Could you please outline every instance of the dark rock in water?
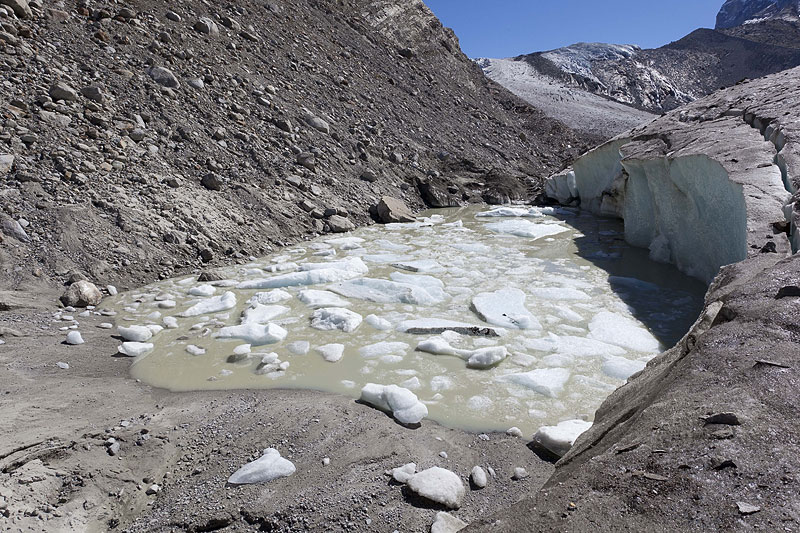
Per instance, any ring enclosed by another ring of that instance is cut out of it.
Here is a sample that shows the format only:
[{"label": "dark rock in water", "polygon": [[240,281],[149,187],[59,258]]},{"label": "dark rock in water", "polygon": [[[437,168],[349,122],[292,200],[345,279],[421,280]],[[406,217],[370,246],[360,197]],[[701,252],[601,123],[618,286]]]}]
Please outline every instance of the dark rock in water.
[{"label": "dark rock in water", "polygon": [[441,178],[430,177],[425,180],[417,178],[416,183],[420,194],[423,200],[429,207],[434,208],[457,207],[461,205],[459,199],[451,194],[447,191],[448,184]]},{"label": "dark rock in water", "polygon": [[495,329],[487,327],[479,327],[475,326],[471,327],[429,327],[411,328],[406,331],[406,333],[417,335],[436,335],[444,333],[446,331],[451,331],[463,335],[474,336],[499,337],[499,335]]},{"label": "dark rock in water", "polygon": [[376,207],[376,212],[382,223],[399,223],[412,222],[416,219],[413,214],[403,201],[393,197],[387,196],[383,196]]}]

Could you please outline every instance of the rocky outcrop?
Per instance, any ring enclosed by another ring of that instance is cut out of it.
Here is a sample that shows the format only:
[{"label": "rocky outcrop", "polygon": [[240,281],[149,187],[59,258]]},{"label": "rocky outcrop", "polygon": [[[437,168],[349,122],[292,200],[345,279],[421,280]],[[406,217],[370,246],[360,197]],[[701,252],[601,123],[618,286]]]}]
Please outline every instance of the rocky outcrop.
[{"label": "rocky outcrop", "polygon": [[800,20],[800,1],[796,0],[726,0],[716,18],[716,29],[725,29],[740,26],[749,22],[776,19]]},{"label": "rocky outcrop", "polygon": [[[491,518],[472,524],[467,531],[685,531],[739,529],[769,529],[800,521],[796,498],[796,474],[800,469],[796,438],[800,428],[796,413],[800,319],[800,254],[790,255],[789,236],[797,237],[800,172],[799,68],[727,89],[696,102],[613,141],[581,158],[573,170],[551,180],[550,193],[594,210],[625,215],[626,235],[638,236],[643,229],[659,228],[671,252],[677,255],[681,239],[692,241],[696,255],[683,257],[685,269],[703,272],[712,264],[703,262],[730,246],[743,260],[721,268],[710,286],[702,314],[686,336],[675,347],[657,357],[606,400],[595,415],[594,425],[579,437],[540,492]],[[684,218],[698,225],[697,232],[681,225]],[[670,234],[672,230],[689,231],[688,235]]]}]

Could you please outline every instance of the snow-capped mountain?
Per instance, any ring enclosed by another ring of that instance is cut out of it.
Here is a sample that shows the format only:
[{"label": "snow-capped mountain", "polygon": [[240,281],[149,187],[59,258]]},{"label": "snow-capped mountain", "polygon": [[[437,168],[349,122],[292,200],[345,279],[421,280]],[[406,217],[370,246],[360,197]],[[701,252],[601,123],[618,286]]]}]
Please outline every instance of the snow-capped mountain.
[{"label": "snow-capped mountain", "polygon": [[725,29],[732,28],[742,25],[777,19],[796,21],[800,20],[800,0],[727,0],[717,15],[716,24],[716,29]]}]

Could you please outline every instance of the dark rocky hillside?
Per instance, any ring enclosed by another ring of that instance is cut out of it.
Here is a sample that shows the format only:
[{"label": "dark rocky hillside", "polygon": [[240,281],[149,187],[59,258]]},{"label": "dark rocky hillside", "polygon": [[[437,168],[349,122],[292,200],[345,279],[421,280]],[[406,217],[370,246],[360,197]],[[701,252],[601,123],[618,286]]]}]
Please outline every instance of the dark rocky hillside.
[{"label": "dark rocky hillside", "polygon": [[[79,0],[56,4],[22,0],[3,0],[0,4],[0,103],[0,200],[3,230],[0,236],[0,289],[43,289],[78,269],[97,281],[129,285],[172,274],[261,255],[284,242],[370,222],[369,208],[384,194],[401,198],[414,207],[529,196],[532,181],[559,167],[586,148],[581,138],[557,121],[551,120],[489,80],[460,50],[455,34],[442,26],[422,2],[296,0],[225,3]],[[20,302],[6,292],[6,308]]]}]

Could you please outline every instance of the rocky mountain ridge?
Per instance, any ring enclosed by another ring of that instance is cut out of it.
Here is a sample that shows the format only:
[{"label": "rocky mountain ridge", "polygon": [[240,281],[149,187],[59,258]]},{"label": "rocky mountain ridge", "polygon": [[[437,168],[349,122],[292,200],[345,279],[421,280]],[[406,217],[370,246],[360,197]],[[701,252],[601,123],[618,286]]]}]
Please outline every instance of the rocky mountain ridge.
[{"label": "rocky mountain ridge", "polygon": [[767,20],[777,20],[800,21],[800,2],[796,0],[726,0],[716,18],[716,29],[727,29],[748,24],[761,22]]}]

